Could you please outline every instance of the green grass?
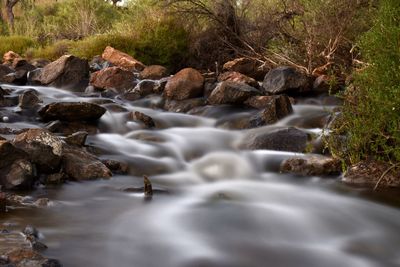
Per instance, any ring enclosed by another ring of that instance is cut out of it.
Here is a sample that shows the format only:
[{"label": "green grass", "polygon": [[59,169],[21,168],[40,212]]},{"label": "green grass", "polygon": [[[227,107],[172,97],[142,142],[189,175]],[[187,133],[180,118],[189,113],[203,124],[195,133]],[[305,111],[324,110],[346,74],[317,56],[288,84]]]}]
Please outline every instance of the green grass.
[{"label": "green grass", "polygon": [[26,51],[30,48],[33,48],[38,47],[38,43],[35,40],[28,37],[20,36],[0,36],[0,54],[1,56],[5,53],[9,51],[13,51],[21,55],[24,55]]}]

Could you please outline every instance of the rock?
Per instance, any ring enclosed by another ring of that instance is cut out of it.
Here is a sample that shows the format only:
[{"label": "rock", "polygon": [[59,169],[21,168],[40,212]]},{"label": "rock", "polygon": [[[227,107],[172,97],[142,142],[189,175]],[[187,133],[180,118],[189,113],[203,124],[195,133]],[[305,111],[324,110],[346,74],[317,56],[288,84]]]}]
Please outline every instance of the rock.
[{"label": "rock", "polygon": [[204,88],[203,87],[204,83],[204,79],[200,72],[194,69],[190,68],[185,68],[177,73],[167,81],[164,92],[167,99],[178,100],[182,100],[199,97],[203,95]]},{"label": "rock", "polygon": [[64,140],[67,144],[71,145],[80,146],[84,146],[88,135],[88,132],[82,131],[78,131],[80,132],[76,132],[71,135],[67,136]]},{"label": "rock", "polygon": [[10,51],[6,52],[3,56],[3,63],[7,63],[12,64],[15,59],[21,58],[22,57],[18,54],[12,51]]},{"label": "rock", "polygon": [[374,187],[375,189],[379,187],[400,187],[400,176],[398,171],[398,167],[394,168],[390,163],[374,160],[365,160],[351,166],[347,170],[341,179],[344,182],[350,184]]},{"label": "rock", "polygon": [[84,131],[89,133],[87,134],[95,134],[99,131],[98,130],[97,126],[88,122],[81,122],[77,121],[73,122],[59,121],[54,121],[46,125],[46,129],[53,133],[60,133],[64,135],[71,135],[77,132]]},{"label": "rock", "polygon": [[29,89],[25,91],[19,97],[19,107],[22,109],[34,109],[38,108],[41,102],[42,102],[40,98],[39,99],[39,95],[36,90],[33,89]]},{"label": "rock", "polygon": [[27,153],[20,149],[16,147],[8,141],[2,140],[0,143],[0,184],[4,186],[7,189],[22,189],[29,188],[32,186],[34,175],[34,168],[30,162],[28,161],[29,157]]},{"label": "rock", "polygon": [[9,66],[3,65],[0,64],[0,82],[5,82],[6,78],[4,78],[5,76],[9,74],[14,73],[14,72]]},{"label": "rock", "polygon": [[121,174],[127,174],[129,169],[129,165],[127,163],[115,160],[109,159],[105,160],[102,160],[102,163],[114,173]]},{"label": "rock", "polygon": [[91,60],[89,64],[90,68],[91,71],[94,72],[101,70],[105,68],[111,67],[112,64],[101,57],[101,56],[97,55],[99,56],[94,56],[92,60]]},{"label": "rock", "polygon": [[248,85],[229,81],[225,81],[218,84],[216,88],[212,92],[208,99],[209,103],[214,105],[219,104],[241,104],[251,97],[260,94],[258,90]]},{"label": "rock", "polygon": [[166,100],[164,105],[164,109],[171,112],[186,113],[195,108],[198,107],[204,106],[206,103],[206,99],[204,98],[193,98],[191,99],[183,100],[179,101],[171,100]]},{"label": "rock", "polygon": [[92,73],[90,80],[90,85],[94,86],[95,88],[112,91],[116,93],[124,93],[130,89],[134,88],[136,84],[134,75],[132,72],[124,70],[118,67],[109,67],[96,72]]},{"label": "rock", "polygon": [[139,121],[143,123],[147,128],[153,128],[155,127],[155,123],[153,119],[149,116],[143,113],[136,111],[129,113],[129,119],[135,121]]},{"label": "rock", "polygon": [[312,88],[312,82],[310,77],[292,67],[280,67],[270,70],[265,77],[262,85],[266,93],[271,94],[284,94],[282,93],[290,94],[288,93],[298,94],[308,92],[310,92]]},{"label": "rock", "polygon": [[322,156],[316,155],[310,155],[312,156],[298,157],[290,158],[282,162],[280,167],[280,171],[286,173],[292,173],[297,175],[308,176],[334,175],[338,175],[341,171],[341,164],[340,160],[329,157]]},{"label": "rock", "polygon": [[68,178],[69,177],[65,174],[61,172],[62,173],[56,173],[48,175],[46,177],[43,182],[47,185],[59,185],[64,183]]},{"label": "rock", "polygon": [[7,202],[6,195],[5,193],[0,191],[0,213],[6,212],[7,210],[6,206]]},{"label": "rock", "polygon": [[250,127],[257,127],[261,126],[275,123],[281,119],[293,113],[293,109],[289,97],[285,95],[280,95],[276,96],[271,96],[269,100],[266,104],[265,109],[257,114],[257,115],[250,119]]},{"label": "rock", "polygon": [[129,71],[142,71],[146,66],[142,63],[131,56],[109,46],[107,46],[104,51],[102,55],[102,58],[110,62],[116,66],[120,67]]},{"label": "rock", "polygon": [[258,109],[265,109],[269,104],[274,97],[275,96],[254,96],[249,98],[243,103],[246,105],[253,108]]},{"label": "rock", "polygon": [[64,55],[55,61],[45,66],[33,81],[38,82],[43,85],[47,85],[57,87],[57,88],[72,89],[75,91],[83,91],[87,87],[89,76],[89,66],[87,61],[71,55]]},{"label": "rock", "polygon": [[158,85],[155,81],[149,80],[142,80],[132,89],[125,93],[123,97],[128,100],[133,101],[144,97],[152,94],[156,93],[156,89]]},{"label": "rock", "polygon": [[31,63],[34,67],[39,68],[43,68],[52,62],[48,60],[43,58],[37,58],[39,59],[34,59],[30,61],[30,65]]},{"label": "rock", "polygon": [[48,173],[56,172],[59,168],[61,159],[62,151],[62,142],[60,138],[54,135],[46,130],[42,129],[31,129],[27,131],[16,136],[13,141],[14,145],[18,148],[26,152],[29,156],[31,161],[36,164],[41,172]]},{"label": "rock", "polygon": [[219,82],[228,81],[239,83],[243,83],[258,89],[260,87],[257,81],[245,75],[238,72],[232,71],[228,72],[225,72],[223,73],[218,76],[218,80]]},{"label": "rock", "polygon": [[302,153],[306,151],[307,145],[309,139],[309,135],[305,132],[293,127],[289,127],[287,128],[280,128],[276,129],[266,132],[262,129],[257,129],[257,131],[251,132],[245,136],[242,143],[240,147],[245,149],[256,150],[264,149],[267,150],[288,151],[293,152],[298,152]]},{"label": "rock", "polygon": [[257,68],[257,63],[255,60],[248,58],[237,58],[237,59],[227,62],[223,65],[223,70],[226,71],[233,71],[241,73],[250,76],[256,72]]},{"label": "rock", "polygon": [[101,178],[108,178],[112,176],[111,171],[99,160],[93,155],[81,149],[70,147],[65,147],[62,158],[62,164],[64,172],[69,176],[69,178],[77,181],[90,180]]},{"label": "rock", "polygon": [[139,74],[140,79],[143,79],[158,80],[168,76],[169,75],[167,70],[165,67],[158,65],[152,65],[144,68],[144,70],[140,72],[140,76]]},{"label": "rock", "polygon": [[58,102],[54,103],[51,103],[41,108],[38,112],[41,118],[45,121],[57,120],[66,121],[94,121],[99,119],[106,111],[106,109],[96,104],[85,102]]}]

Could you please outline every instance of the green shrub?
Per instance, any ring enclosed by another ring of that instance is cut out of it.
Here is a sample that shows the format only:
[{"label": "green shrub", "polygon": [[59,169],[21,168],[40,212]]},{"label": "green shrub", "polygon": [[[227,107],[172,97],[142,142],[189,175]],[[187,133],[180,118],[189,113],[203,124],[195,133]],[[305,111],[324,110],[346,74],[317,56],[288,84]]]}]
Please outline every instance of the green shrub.
[{"label": "green shrub", "polygon": [[28,37],[20,36],[0,36],[0,56],[1,56],[5,53],[11,50],[21,55],[25,55],[24,54],[28,48],[33,48],[38,46],[37,42],[34,40]]},{"label": "green shrub", "polygon": [[55,60],[62,56],[62,55],[70,53],[71,47],[73,46],[74,42],[75,41],[67,40],[60,40],[50,45],[30,50],[29,53],[31,58],[43,58],[51,60]]},{"label": "green shrub", "polygon": [[372,29],[361,38],[360,45],[362,54],[368,65],[365,69],[355,74],[354,90],[347,90],[344,108],[344,120],[343,129],[347,134],[347,143],[348,155],[344,155],[351,163],[355,163],[363,159],[371,157],[382,160],[400,162],[400,38],[400,0],[382,0],[378,16]]}]

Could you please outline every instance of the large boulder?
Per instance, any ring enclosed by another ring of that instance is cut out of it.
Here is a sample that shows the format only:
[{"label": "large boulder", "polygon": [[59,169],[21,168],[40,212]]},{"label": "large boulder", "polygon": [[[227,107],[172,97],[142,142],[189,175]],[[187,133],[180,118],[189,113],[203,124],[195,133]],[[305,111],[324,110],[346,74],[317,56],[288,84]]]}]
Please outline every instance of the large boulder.
[{"label": "large boulder", "polygon": [[375,188],[382,187],[400,187],[400,176],[397,168],[396,168],[389,163],[375,160],[365,160],[367,161],[362,161],[349,167],[343,176],[342,179],[343,182],[350,184],[373,187]]},{"label": "large boulder", "polygon": [[218,81],[221,82],[226,81],[230,81],[238,83],[243,83],[258,89],[259,87],[259,85],[257,81],[256,80],[241,73],[233,71],[228,71],[230,72],[225,72],[219,75],[218,77]]},{"label": "large boulder", "polygon": [[45,121],[57,120],[66,121],[94,121],[99,119],[106,111],[106,109],[96,104],[85,102],[58,102],[54,103],[51,103],[41,108],[38,112],[41,118]]},{"label": "large boulder", "polygon": [[338,175],[341,171],[341,164],[340,160],[330,157],[323,156],[319,155],[312,155],[310,156],[300,157],[296,157],[290,158],[282,162],[280,167],[280,171],[286,173],[290,173],[303,176],[310,176],[333,175]]},{"label": "large boulder", "polygon": [[292,67],[288,67],[284,66],[273,69],[267,73],[265,77],[262,85],[264,89],[267,94],[280,94],[284,93],[289,94],[299,94],[312,91],[312,79],[307,75],[303,73]]},{"label": "large boulder", "polygon": [[47,85],[52,86],[59,88],[69,89],[73,90],[80,91],[86,88],[88,83],[89,75],[89,66],[87,61],[71,55],[64,55],[55,61],[47,65],[43,68],[39,74],[34,77],[33,82],[37,82],[43,85]]},{"label": "large boulder", "polygon": [[309,134],[299,129],[292,127],[285,128],[279,128],[272,130],[266,132],[261,128],[256,131],[250,133],[245,136],[240,146],[240,147],[244,149],[257,150],[273,150],[282,151],[299,152],[301,153],[306,151],[307,146],[309,138]]},{"label": "large boulder", "polygon": [[262,93],[256,89],[246,84],[229,81],[225,81],[218,84],[216,88],[212,92],[208,98],[208,102],[213,105],[220,104],[241,104],[249,98],[258,95]]},{"label": "large boulder", "polygon": [[185,68],[177,73],[169,79],[167,83],[164,91],[165,95],[168,99],[179,100],[183,100],[191,98],[199,97],[203,95],[204,87],[204,78],[201,73],[194,69],[190,68]]},{"label": "large boulder", "polygon": [[146,66],[142,63],[131,56],[109,46],[107,46],[104,51],[101,57],[114,65],[122,68],[129,71],[134,71],[138,72],[143,70]]},{"label": "large boulder", "polygon": [[[251,117],[250,123],[251,127],[257,127],[261,126],[275,123],[281,119],[293,113],[293,109],[289,97],[285,95],[279,95],[277,96],[269,96],[266,104],[264,109],[256,114],[252,119]],[[251,101],[246,101],[246,103],[253,103],[254,99]]]},{"label": "large boulder", "polygon": [[16,147],[8,141],[4,140],[0,140],[0,185],[4,186],[7,189],[23,189],[31,187],[33,183],[34,173],[34,168],[29,159],[29,155],[22,150]]},{"label": "large boulder", "polygon": [[118,67],[109,67],[96,72],[92,73],[90,80],[90,85],[94,86],[95,88],[112,91],[116,93],[123,93],[127,91],[135,86],[135,77],[133,73],[129,71],[124,70]]},{"label": "large boulder", "polygon": [[54,135],[46,130],[42,129],[31,129],[27,131],[18,135],[14,138],[13,143],[16,147],[24,151],[28,154],[31,161],[37,165],[40,172],[47,173],[53,173],[59,170],[61,160],[62,150],[62,142],[60,138]]},{"label": "large boulder", "polygon": [[62,164],[64,173],[68,175],[70,179],[78,181],[98,179],[99,178],[108,178],[112,176],[111,171],[99,160],[93,155],[79,148],[71,147],[64,147],[62,159]]},{"label": "large boulder", "polygon": [[158,65],[152,65],[144,68],[144,70],[140,72],[140,79],[143,79],[158,80],[168,76],[168,71],[165,67]]}]

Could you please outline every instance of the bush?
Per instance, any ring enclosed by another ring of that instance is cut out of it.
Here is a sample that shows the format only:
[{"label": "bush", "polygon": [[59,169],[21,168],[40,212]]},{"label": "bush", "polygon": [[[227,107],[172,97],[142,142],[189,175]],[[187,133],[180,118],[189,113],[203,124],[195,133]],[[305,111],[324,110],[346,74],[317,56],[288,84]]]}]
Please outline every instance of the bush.
[{"label": "bush", "polygon": [[51,60],[55,60],[65,54],[68,54],[73,46],[74,42],[70,40],[61,40],[47,46],[29,50],[29,54],[31,58],[43,58]]},{"label": "bush", "polygon": [[21,55],[22,55],[26,52],[28,48],[33,48],[38,46],[37,42],[34,40],[28,37],[20,36],[0,36],[0,56],[1,56],[5,53],[11,50]]},{"label": "bush", "polygon": [[343,129],[347,134],[347,142],[348,155],[340,155],[351,163],[355,163],[366,158],[373,158],[381,160],[396,162],[400,162],[400,51],[399,47],[400,41],[400,2],[396,0],[382,0],[377,18],[372,29],[361,38],[360,45],[363,56],[368,63],[367,67],[355,74],[354,90],[347,90],[344,108],[344,122]]}]

